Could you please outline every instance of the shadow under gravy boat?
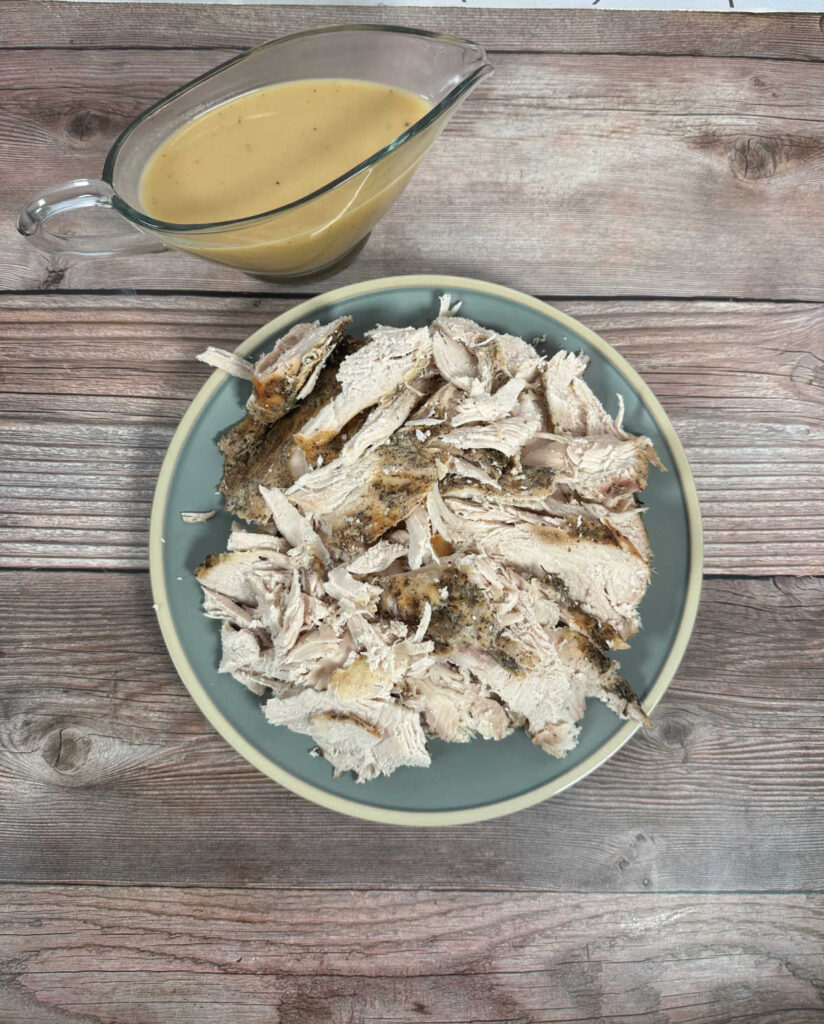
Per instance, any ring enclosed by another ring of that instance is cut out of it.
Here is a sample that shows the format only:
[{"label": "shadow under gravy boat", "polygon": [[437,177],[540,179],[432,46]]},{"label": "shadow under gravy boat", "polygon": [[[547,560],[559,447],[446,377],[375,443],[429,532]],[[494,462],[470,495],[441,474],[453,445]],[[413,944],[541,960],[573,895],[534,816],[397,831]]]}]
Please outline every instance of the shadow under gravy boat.
[{"label": "shadow under gravy boat", "polygon": [[[151,253],[177,249],[275,281],[332,273],[354,257],[366,241],[371,230],[403,190],[424,155],[469,93],[493,70],[482,47],[467,40],[399,27],[350,25],[308,31],[275,40],[232,59],[188,83],[148,109],[122,132],[107,155],[101,180],[78,179],[47,189],[25,205],[18,230],[43,251],[71,256],[106,257]],[[320,189],[281,207],[235,220],[198,224],[184,224],[159,221],[148,214],[140,201],[140,177],[150,158],[169,136],[207,110],[256,89],[282,82],[318,78],[353,79],[375,82],[419,94],[433,105],[429,111],[389,144]],[[60,220],[72,222],[74,231],[60,234]]]}]

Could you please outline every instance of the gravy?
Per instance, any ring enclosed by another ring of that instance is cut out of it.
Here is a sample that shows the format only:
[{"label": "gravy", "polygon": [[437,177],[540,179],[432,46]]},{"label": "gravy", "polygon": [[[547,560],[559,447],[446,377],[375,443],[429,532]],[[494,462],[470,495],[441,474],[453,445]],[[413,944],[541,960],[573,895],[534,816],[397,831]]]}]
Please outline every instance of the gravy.
[{"label": "gravy", "polygon": [[[338,79],[311,79],[285,82],[252,91],[206,111],[165,140],[148,161],[140,181],[140,200],[146,212],[156,219],[179,224],[206,224],[248,217],[285,206],[323,187],[390,143],[429,111],[432,105],[419,95],[378,83]],[[353,245],[395,198],[415,167],[405,158],[401,164],[390,156],[391,171],[378,165],[341,187],[281,215],[226,233],[199,236],[206,244],[189,245],[189,240],[174,243],[215,260],[263,270],[299,272],[319,259],[335,258]],[[241,248],[250,248],[244,261]]]}]

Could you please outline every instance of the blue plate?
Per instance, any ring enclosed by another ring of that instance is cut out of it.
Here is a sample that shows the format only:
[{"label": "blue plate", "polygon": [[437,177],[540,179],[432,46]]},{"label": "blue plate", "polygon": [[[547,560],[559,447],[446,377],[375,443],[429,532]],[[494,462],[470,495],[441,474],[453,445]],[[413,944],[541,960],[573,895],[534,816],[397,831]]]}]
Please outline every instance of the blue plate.
[{"label": "blue plate", "polygon": [[[182,680],[209,721],[249,762],[289,789],[324,806],[371,820],[418,825],[443,825],[491,818],[531,805],[576,782],[614,753],[636,731],[636,723],[624,723],[599,702],[590,701],[578,745],[563,761],[550,758],[520,731],[499,742],[477,740],[463,745],[430,740],[431,768],[401,768],[391,776],[358,785],[348,773],[335,780],[328,761],[310,757],[311,738],[266,723],[257,698],[228,675],[220,674],[218,624],[202,615],[200,589],[192,572],[208,553],[224,550],[231,522],[216,491],[222,472],[222,458],[215,444],[221,434],[243,416],[249,384],[215,371],[185,415],[171,443],[159,477],[152,511],[150,558],[153,591],[164,639]],[[400,326],[425,324],[437,314],[439,296],[445,292],[463,303],[461,313],[493,329],[540,341],[537,346],[549,355],[562,348],[586,353],[591,360],[586,380],[613,415],[617,410],[617,392],[625,398],[627,430],[650,437],[668,472],[652,471],[643,499],[649,507],[645,520],[654,556],[653,580],[641,607],[643,628],[618,660],[648,714],[660,699],[680,662],[695,619],[701,582],[702,546],[697,494],[685,456],[671,424],[654,395],[628,363],[592,331],[552,307],[516,291],[475,280],[440,276],[384,278],[343,288],[305,302],[255,332],[237,351],[250,358],[265,350],[293,324],[307,319],[331,320],[345,313],[354,317],[353,333],[361,334],[378,323]],[[181,511],[222,509],[205,524],[184,525]]]}]

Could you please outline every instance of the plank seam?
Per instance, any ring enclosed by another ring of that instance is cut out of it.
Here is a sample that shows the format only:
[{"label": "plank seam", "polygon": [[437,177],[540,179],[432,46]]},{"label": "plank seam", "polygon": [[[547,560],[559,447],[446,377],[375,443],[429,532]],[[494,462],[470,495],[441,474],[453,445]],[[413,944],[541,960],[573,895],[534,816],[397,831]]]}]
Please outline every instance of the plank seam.
[{"label": "plank seam", "polygon": [[[209,289],[185,289],[179,290],[154,288],[140,289],[112,288],[102,289],[0,289],[0,298],[17,296],[24,297],[104,297],[127,298],[153,297],[234,298],[305,301],[323,292],[269,292]],[[534,297],[546,302],[613,302],[720,303],[819,306],[823,304],[821,299],[782,298],[709,295],[694,295],[596,294],[556,294],[536,293]]]},{"label": "plank seam", "polygon": [[[687,59],[726,60],[810,64],[824,64],[824,59],[811,56],[794,57],[763,54],[703,53],[699,51],[614,50],[532,49],[523,48],[507,49],[487,48],[486,52],[491,56],[568,56],[640,58],[639,57]],[[128,51],[151,52],[217,52],[244,53],[258,44],[243,46],[228,44],[209,44],[180,46],[151,44],[111,45],[0,45],[0,52],[121,52]]]},{"label": "plank seam", "polygon": [[570,896],[615,898],[637,896],[701,897],[706,896],[730,897],[737,896],[760,897],[813,897],[824,896],[824,889],[762,889],[668,890],[644,888],[640,889],[607,890],[522,888],[507,888],[471,889],[464,887],[432,886],[352,886],[348,885],[328,886],[318,885],[282,886],[259,883],[240,884],[214,883],[181,883],[158,881],[131,882],[115,881],[57,881],[0,879],[0,887],[87,888],[115,888],[140,890],[157,889],[203,890],[232,892],[243,891],[290,893],[301,895],[308,893],[380,893],[384,894],[407,893],[413,894],[440,893],[474,896]]}]

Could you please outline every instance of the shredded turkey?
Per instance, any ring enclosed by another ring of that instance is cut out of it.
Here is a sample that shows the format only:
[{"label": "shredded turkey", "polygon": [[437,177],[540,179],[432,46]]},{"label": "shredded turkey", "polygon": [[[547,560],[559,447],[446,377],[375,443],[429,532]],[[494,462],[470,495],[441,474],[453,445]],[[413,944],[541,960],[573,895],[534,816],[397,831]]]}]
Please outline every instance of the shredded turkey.
[{"label": "shredded turkey", "polygon": [[228,510],[258,529],[233,526],[225,552],[210,555],[197,570],[206,615],[221,622],[221,668],[262,699],[266,720],[305,735],[337,773],[352,771],[359,782],[431,762],[428,738],[463,743],[478,737],[497,741],[519,728],[552,757],[563,757],[577,744],[588,698],[599,699],[621,717],[646,722],[646,713],[609,652],[624,648],[640,626],[639,606],[651,579],[650,547],[637,494],[645,487],[650,463],[663,469],[649,438],[632,435],[623,425],[623,400],[613,418],[586,382],[587,357],[563,350],[548,358],[526,341],[467,320],[445,295],[433,321],[424,327],[376,327],[361,341],[343,335],[350,319],[295,325],[254,363],[212,348],[200,358],[253,384],[246,418],[218,441],[225,460],[222,487]]}]

